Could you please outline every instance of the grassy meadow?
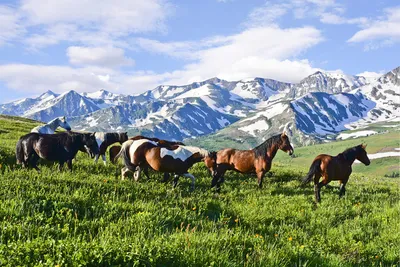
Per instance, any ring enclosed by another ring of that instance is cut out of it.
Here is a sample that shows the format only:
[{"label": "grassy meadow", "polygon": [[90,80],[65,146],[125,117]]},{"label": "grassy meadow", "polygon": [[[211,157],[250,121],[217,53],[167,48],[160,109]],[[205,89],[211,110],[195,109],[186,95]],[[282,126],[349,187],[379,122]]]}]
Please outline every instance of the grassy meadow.
[{"label": "grassy meadow", "polygon": [[151,180],[143,179],[138,182],[131,180],[120,181],[120,166],[95,164],[87,156],[79,152],[72,172],[58,172],[57,164],[40,162],[41,173],[16,166],[14,152],[17,139],[39,123],[24,119],[0,116],[0,266],[400,266],[400,178],[390,178],[384,176],[390,166],[398,169],[398,159],[373,160],[370,166],[356,166],[347,186],[346,196],[339,200],[337,188],[323,189],[321,193],[322,201],[317,207],[313,201],[313,189],[311,185],[303,187],[300,182],[315,155],[321,153],[335,154],[363,140],[368,142],[368,153],[379,151],[383,145],[399,147],[398,133],[392,133],[310,147],[295,148],[296,159],[279,152],[273,164],[271,177],[266,177],[263,190],[258,190],[255,176],[228,173],[220,194],[209,189],[211,178],[202,162],[190,169],[196,178],[196,191],[190,192],[190,179],[181,178],[178,187],[173,189],[171,184],[161,184],[161,174],[151,172]]}]

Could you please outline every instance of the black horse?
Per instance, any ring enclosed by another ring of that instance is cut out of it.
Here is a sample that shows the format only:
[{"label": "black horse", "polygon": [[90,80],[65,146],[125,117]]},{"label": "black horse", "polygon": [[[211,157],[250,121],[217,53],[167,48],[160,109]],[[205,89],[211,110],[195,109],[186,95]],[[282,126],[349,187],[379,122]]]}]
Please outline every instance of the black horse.
[{"label": "black horse", "polygon": [[37,164],[39,157],[50,161],[58,161],[60,172],[65,162],[67,163],[68,169],[72,172],[72,160],[76,155],[79,150],[88,152],[89,153],[97,154],[99,150],[94,133],[85,133],[63,132],[64,133],[52,134],[48,134],[30,133],[21,137],[17,143],[16,150],[16,155],[17,163],[23,165],[23,167],[32,167],[39,171]]}]

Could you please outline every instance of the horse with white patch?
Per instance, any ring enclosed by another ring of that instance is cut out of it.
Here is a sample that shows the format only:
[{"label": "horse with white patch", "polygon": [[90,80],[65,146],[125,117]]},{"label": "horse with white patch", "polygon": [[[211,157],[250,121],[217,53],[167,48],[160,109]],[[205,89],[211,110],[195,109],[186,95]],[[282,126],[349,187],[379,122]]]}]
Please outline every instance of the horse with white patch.
[{"label": "horse with white patch", "polygon": [[106,158],[105,154],[108,147],[109,146],[113,144],[118,142],[121,144],[128,140],[128,136],[127,132],[122,133],[114,132],[96,132],[95,135],[97,143],[99,147],[99,154],[96,154],[95,159],[96,164],[98,160],[100,155],[101,155],[104,165],[106,165]]},{"label": "horse with white patch", "polygon": [[63,117],[56,118],[44,125],[35,127],[31,131],[31,133],[51,134],[54,134],[56,129],[59,127],[63,128],[68,131],[71,131],[71,127],[66,120],[65,116]]},{"label": "horse with white patch", "polygon": [[138,181],[139,177],[140,169],[146,166],[149,166],[156,171],[167,173],[175,173],[173,185],[176,187],[180,176],[189,177],[192,181],[192,189],[194,189],[195,183],[195,178],[192,174],[188,173],[188,169],[192,167],[195,163],[200,162],[207,156],[209,156],[209,152],[206,150],[198,147],[177,145],[173,147],[167,148],[158,146],[154,141],[143,139],[138,140],[129,140],[123,144],[119,153],[116,157],[117,159],[122,156],[124,161],[125,167],[121,169],[121,178],[124,179],[127,172],[131,171],[135,174],[134,178]]}]

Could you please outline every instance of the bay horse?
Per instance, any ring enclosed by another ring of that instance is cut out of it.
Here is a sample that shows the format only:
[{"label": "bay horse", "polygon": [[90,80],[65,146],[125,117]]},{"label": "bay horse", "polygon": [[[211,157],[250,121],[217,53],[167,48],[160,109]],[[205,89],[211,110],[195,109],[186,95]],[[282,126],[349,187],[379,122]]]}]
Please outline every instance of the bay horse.
[{"label": "bay horse", "polygon": [[16,154],[17,164],[21,164],[25,168],[30,166],[41,172],[37,165],[39,158],[45,159],[51,161],[59,161],[59,170],[61,171],[65,162],[69,170],[72,171],[72,160],[76,155],[79,150],[84,150],[88,149],[94,153],[98,153],[98,147],[94,133],[84,133],[62,132],[64,133],[52,134],[48,134],[30,133],[21,137],[17,143],[16,148]]},{"label": "bay horse", "polygon": [[[314,179],[314,187],[315,201],[319,203],[321,199],[320,195],[320,191],[322,187],[327,185],[330,181],[334,180],[338,180],[340,183],[339,197],[345,196],[345,187],[352,172],[352,167],[353,162],[357,159],[358,160],[367,166],[370,165],[370,161],[367,155],[366,149],[366,145],[360,144],[360,145],[347,149],[341,153],[336,156],[332,156],[325,154],[321,154],[316,157],[313,161],[310,167],[309,171],[307,175],[303,180],[303,184],[310,182]],[[323,179],[320,183],[319,181],[322,176]]]},{"label": "bay horse", "polygon": [[285,132],[284,132],[268,139],[258,146],[251,150],[238,150],[231,148],[224,149],[219,151],[215,155],[211,153],[211,154],[203,160],[211,172],[213,177],[211,185],[212,189],[215,185],[218,191],[220,190],[220,186],[224,181],[224,176],[227,170],[233,170],[242,173],[256,173],[258,180],[258,184],[259,188],[262,188],[263,179],[266,173],[271,169],[272,161],[279,149],[292,155],[294,151],[291,145],[288,137]]},{"label": "bay horse", "polygon": [[44,125],[34,127],[31,131],[31,133],[51,134],[54,134],[56,129],[59,127],[63,128],[68,131],[71,131],[71,127],[66,120],[65,116],[63,117],[56,118]]},{"label": "bay horse", "polygon": [[101,155],[104,165],[106,165],[106,158],[105,154],[108,147],[109,146],[113,144],[118,142],[121,144],[128,140],[128,136],[127,132],[122,133],[114,132],[96,132],[95,135],[97,143],[99,147],[99,153],[95,155],[95,162],[97,163],[98,160],[100,155]]},{"label": "bay horse", "polygon": [[[146,166],[150,166],[153,170],[166,173],[175,173],[174,183],[174,188],[177,185],[179,176],[189,177],[192,181],[191,189],[194,189],[195,183],[195,177],[187,171],[194,165],[194,164],[203,160],[210,153],[206,150],[198,147],[177,145],[174,147],[167,148],[158,146],[157,142],[145,139],[140,139],[138,140],[129,140],[122,144],[121,150],[115,158],[123,157],[125,167],[121,169],[121,178],[124,179],[127,172],[131,171],[134,172],[140,172],[140,169]],[[138,176],[134,178],[137,180]]]}]

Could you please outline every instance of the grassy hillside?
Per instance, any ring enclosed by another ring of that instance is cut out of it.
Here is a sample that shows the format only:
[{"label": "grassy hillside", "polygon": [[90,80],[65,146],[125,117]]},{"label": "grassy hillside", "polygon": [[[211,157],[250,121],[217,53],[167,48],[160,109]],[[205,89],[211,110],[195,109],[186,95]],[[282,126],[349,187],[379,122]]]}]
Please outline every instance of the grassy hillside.
[{"label": "grassy hillside", "polygon": [[[190,181],[182,177],[177,188],[172,190],[171,184],[160,184],[161,175],[152,173],[152,179],[137,181],[119,179],[119,167],[113,166],[94,165],[86,155],[80,153],[74,164],[74,172],[59,173],[55,164],[40,164],[41,173],[15,166],[14,150],[17,139],[39,123],[23,119],[0,116],[0,265],[5,266],[165,266],[400,266],[400,180],[396,178],[387,178],[367,172],[353,174],[347,186],[347,195],[339,200],[337,189],[322,189],[322,202],[318,207],[314,205],[312,186],[301,187],[299,181],[309,164],[309,160],[315,153],[341,151],[341,147],[330,147],[330,143],[319,147],[296,148],[297,158],[293,159],[281,153],[273,165],[273,176],[266,179],[265,188],[258,190],[254,177],[228,172],[221,194],[217,194],[209,189],[211,179],[202,164],[197,164],[191,171],[196,177],[196,191],[189,192]],[[378,151],[379,147],[371,141],[368,148],[370,152]],[[351,140],[341,146],[346,147],[360,140]],[[386,140],[388,146],[399,144]]]}]

